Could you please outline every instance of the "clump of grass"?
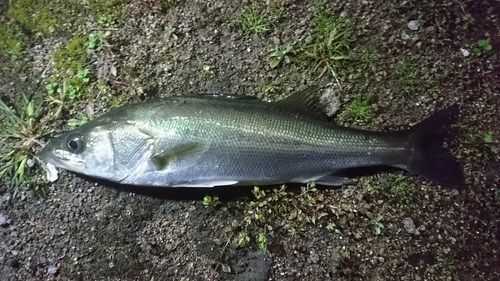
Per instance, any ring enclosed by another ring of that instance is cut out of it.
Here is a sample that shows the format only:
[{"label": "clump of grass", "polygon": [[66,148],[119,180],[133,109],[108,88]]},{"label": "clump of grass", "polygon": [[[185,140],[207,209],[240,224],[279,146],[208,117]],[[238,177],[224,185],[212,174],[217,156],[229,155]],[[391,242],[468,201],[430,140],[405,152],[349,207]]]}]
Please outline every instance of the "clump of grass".
[{"label": "clump of grass", "polygon": [[34,147],[39,143],[38,139],[46,133],[45,128],[45,123],[40,118],[40,110],[35,106],[34,102],[29,100],[23,94],[23,103],[21,108],[15,111],[10,108],[2,101],[0,101],[0,138],[2,141],[0,148],[0,178],[6,174],[12,177],[15,186],[17,186],[25,181],[26,169],[29,156],[33,153]]},{"label": "clump of grass", "polygon": [[270,62],[270,66],[271,68],[275,68],[281,63],[284,61],[286,64],[290,64],[291,60],[290,57],[293,47],[291,43],[287,43],[286,45],[278,46],[276,46],[274,50],[271,54],[270,57],[272,58]]},{"label": "clump of grass", "polygon": [[364,98],[357,96],[347,107],[347,115],[357,121],[365,121],[371,118],[372,114],[372,107],[368,99],[364,99]]},{"label": "clump of grass", "polygon": [[389,174],[385,174],[380,177],[380,181],[383,188],[388,194],[390,197],[394,198],[401,203],[406,204],[410,203],[413,199],[415,192],[415,188],[414,184],[410,183],[406,177],[401,173],[391,173]]},{"label": "clump of grass", "polygon": [[270,30],[270,28],[276,21],[279,17],[279,11],[273,13],[269,12],[260,11],[253,5],[248,8],[236,18],[233,22],[243,30],[247,34],[251,34],[260,35]]},{"label": "clump of grass", "polygon": [[489,39],[480,39],[482,40],[478,40],[476,43],[477,46],[474,49],[474,51],[478,57],[489,52],[492,50],[492,46]]},{"label": "clump of grass", "polygon": [[342,16],[335,16],[329,12],[325,7],[316,7],[313,12],[314,30],[312,35],[313,39],[311,43],[304,46],[300,49],[303,58],[307,61],[313,61],[315,65],[325,64],[325,70],[324,71],[329,69],[333,71],[337,68],[342,65],[342,61],[349,58],[350,48],[350,44],[354,41],[354,37],[352,36],[353,26],[347,19]]}]

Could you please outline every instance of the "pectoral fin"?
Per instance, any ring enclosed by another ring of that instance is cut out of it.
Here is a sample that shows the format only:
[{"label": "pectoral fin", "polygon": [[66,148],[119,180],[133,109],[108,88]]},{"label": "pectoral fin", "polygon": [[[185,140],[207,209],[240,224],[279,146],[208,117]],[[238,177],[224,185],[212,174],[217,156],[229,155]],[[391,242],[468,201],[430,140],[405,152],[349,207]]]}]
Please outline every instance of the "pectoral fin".
[{"label": "pectoral fin", "polygon": [[187,168],[192,166],[196,164],[196,163],[206,150],[207,146],[201,143],[197,142],[190,142],[188,143],[180,144],[168,149],[158,152],[151,156],[151,160],[158,170],[164,171],[169,170],[174,170],[180,168]]}]

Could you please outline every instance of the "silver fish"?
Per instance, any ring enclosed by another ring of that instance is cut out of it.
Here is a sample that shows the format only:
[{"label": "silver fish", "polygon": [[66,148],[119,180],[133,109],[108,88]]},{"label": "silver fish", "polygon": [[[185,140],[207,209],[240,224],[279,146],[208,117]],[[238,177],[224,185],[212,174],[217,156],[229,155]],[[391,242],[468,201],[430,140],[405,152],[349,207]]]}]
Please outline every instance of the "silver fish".
[{"label": "silver fish", "polygon": [[148,186],[181,187],[208,187],[230,185],[259,185],[314,182],[326,185],[339,185],[344,179],[333,174],[347,168],[373,166],[388,166],[400,168],[422,176],[440,185],[458,188],[463,186],[463,176],[459,163],[442,144],[454,135],[450,127],[457,119],[458,107],[454,106],[439,112],[408,130],[384,133],[343,127],[332,124],[319,114],[314,106],[314,90],[306,89],[280,102],[270,103],[260,101],[255,98],[236,96],[196,95],[165,98],[127,105],[114,109],[94,120],[51,140],[39,154],[40,159],[55,166],[75,172],[124,184]]}]

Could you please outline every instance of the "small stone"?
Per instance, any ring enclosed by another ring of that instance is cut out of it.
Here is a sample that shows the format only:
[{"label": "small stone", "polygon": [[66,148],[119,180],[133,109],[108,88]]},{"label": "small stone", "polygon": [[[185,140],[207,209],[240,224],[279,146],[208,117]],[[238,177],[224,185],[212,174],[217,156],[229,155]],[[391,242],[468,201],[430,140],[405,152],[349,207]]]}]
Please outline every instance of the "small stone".
[{"label": "small stone", "polygon": [[408,40],[412,38],[403,30],[401,34],[401,38],[404,40]]},{"label": "small stone", "polygon": [[449,249],[451,248],[447,248],[443,249],[443,251],[444,254],[449,254],[451,250]]},{"label": "small stone", "polygon": [[3,226],[9,224],[10,220],[8,220],[8,219],[5,215],[1,214],[0,215],[0,226]]},{"label": "small stone", "polygon": [[413,20],[408,23],[408,27],[409,29],[414,31],[418,30],[418,29],[420,25],[421,24],[417,21],[419,20]]},{"label": "small stone", "polygon": [[47,274],[51,275],[55,275],[58,271],[58,268],[55,266],[50,266],[47,270]]},{"label": "small stone", "polygon": [[462,48],[460,48],[460,50],[462,54],[464,57],[468,57],[470,54],[471,53],[467,50]]},{"label": "small stone", "polygon": [[419,234],[418,230],[416,228],[414,223],[412,219],[408,217],[403,220],[403,224],[404,228],[405,229],[407,233],[417,235]]}]

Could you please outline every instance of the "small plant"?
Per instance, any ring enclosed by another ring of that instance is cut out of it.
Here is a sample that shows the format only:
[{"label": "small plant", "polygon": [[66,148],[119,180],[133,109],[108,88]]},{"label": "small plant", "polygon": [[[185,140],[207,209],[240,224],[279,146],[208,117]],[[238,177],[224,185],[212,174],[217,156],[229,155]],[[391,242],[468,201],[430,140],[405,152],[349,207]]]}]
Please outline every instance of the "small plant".
[{"label": "small plant", "polygon": [[107,14],[109,15],[100,16],[98,21],[99,25],[106,27],[107,27],[111,26],[114,22],[113,16],[111,14]]},{"label": "small plant", "polygon": [[492,50],[492,46],[489,39],[481,39],[476,42],[477,47],[474,48],[474,51],[477,56],[480,56],[489,52]]},{"label": "small plant", "polygon": [[270,13],[258,11],[255,6],[252,6],[238,16],[234,23],[241,27],[245,33],[250,34],[260,35],[264,33],[269,30],[271,25],[278,19],[280,13]]},{"label": "small plant", "polygon": [[247,244],[249,241],[250,243],[250,236],[249,236],[244,233],[242,233],[238,239],[237,241],[239,246],[243,246]]},{"label": "small plant", "polygon": [[369,99],[364,99],[360,97],[356,97],[348,106],[347,109],[347,113],[348,115],[356,120],[360,120],[365,121],[371,118],[372,114],[372,108],[368,100]]},{"label": "small plant", "polygon": [[318,7],[313,10],[314,31],[312,35],[313,39],[311,43],[303,46],[297,50],[298,56],[313,62],[316,70],[320,65],[324,65],[323,69],[320,76],[327,71],[331,72],[333,76],[336,76],[335,71],[343,68],[343,61],[350,59],[350,46],[354,39],[351,33],[354,26],[343,17],[335,16],[330,13],[325,7]]},{"label": "small plant", "polygon": [[87,48],[87,49],[91,49],[100,52],[105,44],[105,39],[111,34],[110,31],[107,31],[103,33],[101,32],[95,33],[91,33],[88,35]]},{"label": "small plant", "polygon": [[70,270],[70,272],[73,272],[76,268],[78,264],[78,262],[77,258],[74,258],[72,262],[71,263],[70,262],[68,266]]},{"label": "small plant", "polygon": [[115,247],[110,247],[105,250],[106,252],[107,259],[109,260],[108,264],[109,268],[113,268],[114,266],[114,262],[113,262],[115,258],[116,252],[116,251]]},{"label": "small plant", "polygon": [[270,62],[270,67],[272,68],[276,68],[280,63],[284,61],[286,64],[290,64],[291,61],[289,55],[291,53],[293,46],[289,43],[285,44],[287,45],[277,46],[276,46],[274,51],[272,52],[270,56],[272,59]]},{"label": "small plant", "polygon": [[254,190],[253,188],[252,192],[257,200],[258,200],[266,196],[266,194],[265,190],[261,190],[258,186],[254,186]]},{"label": "small plant", "polygon": [[266,236],[265,233],[261,232],[257,235],[256,240],[260,250],[263,251],[267,251],[267,249],[268,241]]},{"label": "small plant", "polygon": [[215,196],[214,197],[210,196],[205,196],[202,202],[202,204],[206,207],[215,207],[219,205],[220,204],[219,197]]},{"label": "small plant", "polygon": [[[77,127],[82,125],[88,122],[90,120],[83,114],[81,112],[78,116],[78,118],[73,118],[68,120],[67,123],[69,126],[73,127]],[[91,115],[90,121],[91,120],[93,119]]]},{"label": "small plant", "polygon": [[12,178],[15,186],[17,186],[25,181],[26,166],[29,157],[33,152],[35,145],[41,145],[38,139],[46,133],[45,128],[45,122],[41,121],[39,115],[40,111],[33,101],[28,100],[23,93],[23,103],[21,108],[17,112],[10,109],[4,102],[0,101],[0,139],[3,143],[0,147],[0,178],[5,174],[9,174]]},{"label": "small plant", "polygon": [[171,37],[172,37],[173,40],[177,40],[178,39],[177,35],[175,35],[176,28],[175,27],[165,26],[164,28],[165,32],[165,36],[167,39]]},{"label": "small plant", "polygon": [[21,55],[22,51],[22,47],[21,42],[12,42],[12,43],[7,50],[7,53],[10,54],[11,58],[11,61],[14,61],[18,59]]},{"label": "small plant", "polygon": [[82,80],[85,84],[89,83],[90,79],[88,76],[89,72],[89,70],[87,69],[83,69],[85,70],[80,70],[78,71],[76,76]]},{"label": "small plant", "polygon": [[368,212],[367,211],[366,216],[370,219],[372,226],[373,224],[374,230],[376,235],[380,235],[382,231],[384,228],[384,226],[381,221],[382,221],[383,217],[379,215],[380,216],[375,217],[372,213]]}]

